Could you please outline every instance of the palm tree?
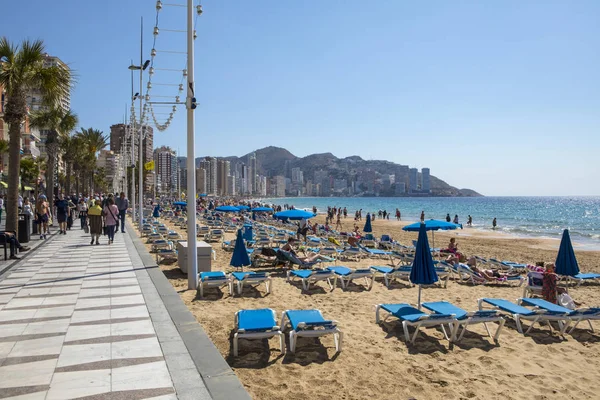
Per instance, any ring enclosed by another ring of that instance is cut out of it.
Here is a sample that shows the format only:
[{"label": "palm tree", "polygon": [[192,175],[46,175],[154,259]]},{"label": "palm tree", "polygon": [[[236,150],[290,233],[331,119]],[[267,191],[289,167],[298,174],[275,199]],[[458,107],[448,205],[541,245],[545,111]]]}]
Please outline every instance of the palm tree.
[{"label": "palm tree", "polygon": [[[66,181],[65,190],[69,195],[71,192],[71,187],[73,171],[73,168],[81,156],[85,155],[85,149],[83,141],[81,137],[77,135],[68,135],[63,137],[60,144],[63,156],[63,159],[66,165]],[[77,187],[77,191],[79,194],[79,187]]]},{"label": "palm tree", "polygon": [[30,157],[23,157],[20,161],[21,190],[25,192],[25,184],[35,187],[40,173],[40,169],[38,161]]},{"label": "palm tree", "polygon": [[24,40],[19,47],[11,43],[7,38],[3,36],[0,40],[0,84],[6,92],[6,99],[3,119],[9,126],[9,172],[7,202],[6,230],[17,230],[19,182],[20,172],[21,125],[25,122],[28,113],[27,100],[27,93],[32,89],[40,90],[44,103],[50,106],[58,106],[61,100],[67,96],[71,88],[72,78],[69,69],[61,66],[44,66],[45,47],[42,40]]},{"label": "palm tree", "polygon": [[61,149],[61,142],[65,137],[69,136],[70,132],[74,130],[78,122],[78,116],[70,110],[65,111],[61,108],[57,107],[37,112],[31,115],[30,122],[30,126],[48,130],[46,142],[46,151],[48,155],[47,176],[47,185],[46,192],[48,199],[52,199],[54,187],[54,179],[56,162]]},{"label": "palm tree", "polygon": [[94,188],[94,171],[96,164],[96,156],[99,151],[102,150],[108,146],[108,137],[102,131],[91,128],[86,129],[82,128],[76,135],[82,139],[85,154],[90,158],[84,159],[84,170],[89,173],[90,191],[93,192]]}]

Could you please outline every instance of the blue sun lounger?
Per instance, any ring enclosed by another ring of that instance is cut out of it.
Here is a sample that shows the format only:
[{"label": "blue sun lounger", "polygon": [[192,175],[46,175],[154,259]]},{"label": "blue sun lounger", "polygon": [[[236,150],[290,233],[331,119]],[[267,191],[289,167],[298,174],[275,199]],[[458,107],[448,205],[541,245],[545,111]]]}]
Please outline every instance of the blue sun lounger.
[{"label": "blue sun lounger", "polygon": [[[547,322],[552,332],[553,329],[550,323],[552,320],[558,322],[560,330],[560,334],[563,335],[570,320],[567,313],[555,313],[539,308],[530,309],[503,299],[489,298],[478,299],[479,309],[483,311],[484,303],[500,311],[514,319],[519,333],[524,334],[528,334],[535,325],[537,323]],[[523,333],[522,320],[526,320],[531,321],[531,326]]]},{"label": "blue sun lounger", "polygon": [[267,295],[271,292],[271,278],[269,273],[263,272],[232,272],[230,276],[231,278],[231,286],[237,286],[238,295],[241,295],[245,284],[250,285],[256,286],[262,283],[266,284],[265,285]]},{"label": "blue sun lounger", "polygon": [[365,282],[368,290],[370,290],[372,287],[374,279],[374,272],[367,268],[365,269],[356,269],[354,270],[344,266],[334,266],[332,267],[328,267],[327,269],[333,272],[339,279],[343,290],[349,285],[352,280],[356,279],[365,278]]},{"label": "blue sun lounger", "polygon": [[341,353],[342,345],[343,333],[338,329],[336,321],[329,320],[325,320],[320,310],[315,309],[309,310],[287,310],[282,313],[281,325],[285,329],[290,329],[289,336],[290,352],[294,353],[295,351],[298,337],[318,337],[330,334],[334,334],[334,340],[336,351]]},{"label": "blue sun lounger", "polygon": [[[570,335],[573,331],[581,321],[586,321],[589,323],[591,331],[594,331],[591,321],[594,320],[600,320],[600,308],[584,308],[573,310],[558,305],[539,298],[523,298],[518,300],[519,303],[523,305],[537,307],[545,310],[550,313],[565,314],[569,316],[570,320],[568,324],[569,326],[570,322],[575,322],[575,323],[568,332]],[[564,331],[569,328],[566,326]]]},{"label": "blue sun lounger", "polygon": [[384,280],[386,287],[390,287],[389,286],[392,280],[399,279],[406,280],[410,283],[410,274],[412,266],[401,266],[396,267],[382,266],[371,266],[370,268],[376,273],[383,274]]},{"label": "blue sun lounger", "polygon": [[[308,291],[311,283],[315,283],[319,281],[327,281],[328,285],[332,291],[334,289],[337,282],[337,276],[331,271],[327,269],[323,270],[287,270],[287,280],[288,282],[292,281],[297,278],[301,279],[303,288],[304,291]],[[332,285],[331,281],[332,277],[334,279],[334,283]]]},{"label": "blue sun lounger", "polygon": [[579,274],[572,276],[568,276],[560,275],[561,278],[566,280],[567,284],[572,281],[573,281],[576,287],[580,286],[585,282],[600,280],[600,274],[596,273],[579,273]]},{"label": "blue sun lounger", "polygon": [[200,297],[203,298],[205,288],[214,287],[221,287],[227,285],[229,289],[230,294],[232,294],[232,288],[231,281],[224,272],[220,271],[213,271],[211,272],[201,272],[199,275],[199,280],[198,289],[200,292]]},{"label": "blue sun lounger", "polygon": [[[496,342],[497,342],[505,322],[504,318],[501,317],[496,310],[485,310],[469,312],[446,301],[440,301],[438,302],[427,302],[422,304],[423,307],[437,314],[454,315],[457,320],[455,331],[453,335],[456,339],[456,341],[461,341],[469,325],[483,323],[488,335]],[[498,327],[494,336],[492,336],[487,325],[488,322],[498,322]],[[461,334],[457,338],[459,326],[463,327]]]},{"label": "blue sun lounger", "polygon": [[[391,317],[396,317],[401,321],[406,342],[413,344],[421,328],[437,326],[441,327],[447,340],[453,341],[455,331],[454,324],[458,322],[454,315],[448,314],[437,314],[439,313],[429,314],[425,313],[419,310],[410,304],[401,303],[399,304],[380,304],[376,305],[376,324],[384,322]],[[384,310],[389,314],[381,321],[380,314],[380,310]],[[414,334],[411,339],[409,332],[409,325],[415,328]],[[447,333],[444,325],[448,325],[450,332],[450,337]]]},{"label": "blue sun lounger", "polygon": [[280,350],[283,354],[285,351],[285,339],[284,335],[277,324],[275,311],[271,309],[267,308],[266,309],[246,310],[242,310],[235,313],[235,333],[233,339],[233,355],[238,356],[238,338],[251,339],[267,339],[275,336],[279,336]]}]

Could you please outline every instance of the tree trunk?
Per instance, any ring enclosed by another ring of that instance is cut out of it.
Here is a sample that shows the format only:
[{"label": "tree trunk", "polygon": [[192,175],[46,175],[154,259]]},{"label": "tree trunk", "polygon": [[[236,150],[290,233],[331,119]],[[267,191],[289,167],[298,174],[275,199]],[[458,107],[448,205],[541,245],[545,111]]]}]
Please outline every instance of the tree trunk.
[{"label": "tree trunk", "polygon": [[68,196],[72,195],[71,194],[71,182],[72,166],[70,162],[67,162],[66,165],[66,187],[65,191]]},{"label": "tree trunk", "polygon": [[9,127],[9,156],[8,179],[8,184],[7,197],[5,231],[17,231],[18,225],[18,203],[19,187],[20,165],[20,152],[21,148],[20,143],[20,132],[21,128],[19,123],[11,123]]},{"label": "tree trunk", "polygon": [[76,190],[78,197],[82,192],[80,186],[80,174],[76,172],[75,176],[75,180]]},{"label": "tree trunk", "polygon": [[55,173],[55,165],[56,161],[52,150],[47,147],[48,159],[47,173],[48,173],[47,179],[47,183],[46,192],[47,200],[50,205],[54,204],[54,191],[55,181],[54,177]]}]

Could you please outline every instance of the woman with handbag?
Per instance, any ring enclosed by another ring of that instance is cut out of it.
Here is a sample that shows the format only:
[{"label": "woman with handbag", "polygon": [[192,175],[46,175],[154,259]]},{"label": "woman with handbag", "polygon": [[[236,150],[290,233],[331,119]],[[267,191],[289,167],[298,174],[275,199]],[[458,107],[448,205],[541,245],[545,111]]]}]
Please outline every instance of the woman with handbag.
[{"label": "woman with handbag", "polygon": [[90,231],[91,235],[91,240],[90,245],[94,244],[94,239],[97,246],[99,243],[99,237],[103,232],[103,226],[101,202],[102,201],[96,200],[93,206],[90,207],[87,213],[88,214]]},{"label": "woman with handbag", "polygon": [[107,229],[108,240],[109,240],[108,244],[112,244],[114,242],[115,228],[117,224],[118,207],[115,204],[114,200],[112,196],[109,196],[106,201],[106,205],[104,206],[103,213],[105,217],[105,222]]}]

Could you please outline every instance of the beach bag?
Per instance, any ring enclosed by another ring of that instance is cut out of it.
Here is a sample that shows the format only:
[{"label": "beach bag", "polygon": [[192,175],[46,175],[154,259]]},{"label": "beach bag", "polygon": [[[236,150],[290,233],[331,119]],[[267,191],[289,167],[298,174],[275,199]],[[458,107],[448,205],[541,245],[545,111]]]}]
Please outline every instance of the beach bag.
[{"label": "beach bag", "polygon": [[575,310],[576,306],[573,300],[568,294],[564,293],[558,295],[557,301],[558,305],[567,308],[571,310]]}]

